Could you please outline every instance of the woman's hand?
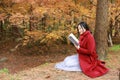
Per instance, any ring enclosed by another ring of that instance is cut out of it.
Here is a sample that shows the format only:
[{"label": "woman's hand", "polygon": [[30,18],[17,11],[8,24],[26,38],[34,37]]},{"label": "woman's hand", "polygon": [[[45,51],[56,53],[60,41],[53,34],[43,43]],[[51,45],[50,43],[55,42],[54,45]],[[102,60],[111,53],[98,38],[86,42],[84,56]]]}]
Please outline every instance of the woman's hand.
[{"label": "woman's hand", "polygon": [[79,50],[80,46],[73,45],[75,46],[77,50]]}]

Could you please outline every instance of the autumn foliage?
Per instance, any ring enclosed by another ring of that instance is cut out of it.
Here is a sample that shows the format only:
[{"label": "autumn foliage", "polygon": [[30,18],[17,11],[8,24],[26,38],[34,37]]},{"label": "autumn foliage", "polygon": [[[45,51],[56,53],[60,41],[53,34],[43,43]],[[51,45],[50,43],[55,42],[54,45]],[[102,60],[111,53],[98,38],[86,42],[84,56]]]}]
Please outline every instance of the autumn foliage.
[{"label": "autumn foliage", "polygon": [[[72,32],[76,34],[76,25],[81,21],[85,21],[92,27],[90,27],[93,32],[94,30],[95,25],[96,9],[96,4],[97,6],[96,0],[0,0],[0,34],[8,37],[9,36],[17,36],[16,38],[20,37],[23,43],[22,45],[27,45],[31,38],[34,41],[38,41],[39,39],[39,44],[43,43],[48,44],[55,43],[53,42],[59,41],[64,42],[69,44],[69,42],[67,39],[68,34],[71,32]],[[110,17],[109,15],[110,21],[110,32],[113,36],[120,35],[119,31],[116,30],[120,30],[119,24],[120,20],[120,11],[119,0],[117,4],[117,2],[113,3],[110,3]],[[0,37],[4,37],[2,36],[0,36]]]}]

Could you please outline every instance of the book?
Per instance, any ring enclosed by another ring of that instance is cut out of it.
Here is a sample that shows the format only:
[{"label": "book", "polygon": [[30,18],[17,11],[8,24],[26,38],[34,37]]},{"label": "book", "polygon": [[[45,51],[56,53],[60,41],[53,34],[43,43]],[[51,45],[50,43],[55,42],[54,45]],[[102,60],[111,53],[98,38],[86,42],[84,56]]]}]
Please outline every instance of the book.
[{"label": "book", "polygon": [[79,41],[72,32],[71,34],[69,34],[68,38],[74,45],[79,46]]}]

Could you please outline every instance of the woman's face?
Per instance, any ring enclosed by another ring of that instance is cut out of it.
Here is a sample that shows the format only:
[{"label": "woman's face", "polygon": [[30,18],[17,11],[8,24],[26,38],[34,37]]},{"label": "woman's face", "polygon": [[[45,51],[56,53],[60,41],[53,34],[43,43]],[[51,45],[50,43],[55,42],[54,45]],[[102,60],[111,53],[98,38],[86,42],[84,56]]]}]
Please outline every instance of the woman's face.
[{"label": "woman's face", "polygon": [[86,30],[86,28],[85,30],[83,26],[82,28],[79,24],[78,26],[78,30],[80,34],[80,35],[84,33]]}]

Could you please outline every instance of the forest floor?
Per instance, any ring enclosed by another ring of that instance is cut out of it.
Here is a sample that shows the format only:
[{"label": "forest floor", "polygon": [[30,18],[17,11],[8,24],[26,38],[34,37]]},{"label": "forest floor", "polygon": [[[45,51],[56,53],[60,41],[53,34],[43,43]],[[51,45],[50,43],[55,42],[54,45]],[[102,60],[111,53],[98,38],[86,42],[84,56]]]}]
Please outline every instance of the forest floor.
[{"label": "forest floor", "polygon": [[[36,52],[40,52],[39,50],[34,47],[27,49],[28,48],[23,48],[19,50],[18,49],[14,50],[13,50],[16,44],[11,42],[6,43],[2,44],[1,43],[0,52],[0,80],[120,80],[120,50],[115,51],[109,50],[108,55],[106,61],[106,65],[110,70],[108,73],[103,76],[96,78],[93,79],[88,77],[81,72],[69,72],[55,69],[54,67],[55,63],[62,61],[66,56],[71,55],[76,53],[75,48],[74,49],[73,45],[59,45],[59,47],[55,47],[51,48],[44,53],[38,53]],[[37,53],[35,54],[31,54],[33,53]]]}]

